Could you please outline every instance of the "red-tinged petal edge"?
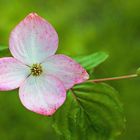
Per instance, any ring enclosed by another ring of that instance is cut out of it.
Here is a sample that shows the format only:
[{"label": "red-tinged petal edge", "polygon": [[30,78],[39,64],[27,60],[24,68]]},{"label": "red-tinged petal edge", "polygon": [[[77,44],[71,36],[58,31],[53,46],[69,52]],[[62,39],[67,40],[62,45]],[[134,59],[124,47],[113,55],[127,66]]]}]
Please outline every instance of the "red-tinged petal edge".
[{"label": "red-tinged petal edge", "polygon": [[55,30],[50,23],[35,13],[31,13],[15,27],[13,31],[11,32],[9,44],[10,44],[10,50],[12,54],[15,58],[28,65],[30,65],[34,63],[40,63],[46,59],[48,57],[52,55],[56,52],[58,45],[58,36]]},{"label": "red-tinged petal edge", "polygon": [[88,78],[89,80],[89,76],[85,69],[79,64],[69,57],[64,55],[56,55],[52,56],[46,59],[44,63],[43,62],[43,66],[45,70],[47,73],[52,75],[56,77],[63,82],[64,85],[66,89],[70,89],[71,88],[76,84],[82,83],[83,82],[87,80]]},{"label": "red-tinged petal edge", "polygon": [[30,76],[23,84],[20,88],[19,92],[19,96],[22,103],[25,107],[31,111],[32,111],[39,114],[49,116],[53,115],[58,108],[63,104],[66,98],[66,91],[62,83],[56,78],[50,75],[41,75],[43,76],[36,77]]}]

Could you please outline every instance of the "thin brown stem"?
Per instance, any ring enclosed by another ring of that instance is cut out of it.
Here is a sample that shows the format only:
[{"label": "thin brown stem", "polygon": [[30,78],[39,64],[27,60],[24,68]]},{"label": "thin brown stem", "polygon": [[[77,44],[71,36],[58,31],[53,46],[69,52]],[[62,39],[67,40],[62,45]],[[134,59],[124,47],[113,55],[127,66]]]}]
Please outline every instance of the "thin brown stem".
[{"label": "thin brown stem", "polygon": [[126,79],[138,77],[138,75],[137,74],[133,74],[131,75],[126,75],[117,77],[105,78],[98,79],[90,80],[86,81],[89,82],[93,82],[97,83],[98,82],[111,81],[117,80]]}]

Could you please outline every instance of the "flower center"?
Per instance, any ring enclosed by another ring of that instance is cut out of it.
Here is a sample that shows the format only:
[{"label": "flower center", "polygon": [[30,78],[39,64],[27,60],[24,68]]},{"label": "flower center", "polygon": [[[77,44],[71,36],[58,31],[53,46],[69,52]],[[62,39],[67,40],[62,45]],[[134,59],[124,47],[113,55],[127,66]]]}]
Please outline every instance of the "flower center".
[{"label": "flower center", "polygon": [[33,64],[31,68],[31,74],[34,76],[40,76],[42,73],[43,72],[41,64]]}]

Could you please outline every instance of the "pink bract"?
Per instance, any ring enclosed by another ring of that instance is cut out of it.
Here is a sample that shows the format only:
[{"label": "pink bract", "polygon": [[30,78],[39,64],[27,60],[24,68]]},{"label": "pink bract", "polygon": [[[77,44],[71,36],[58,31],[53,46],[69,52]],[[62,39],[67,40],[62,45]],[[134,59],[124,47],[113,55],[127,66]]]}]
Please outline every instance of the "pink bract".
[{"label": "pink bract", "polygon": [[46,115],[52,115],[64,102],[66,98],[66,90],[70,89],[76,84],[81,83],[88,79],[89,76],[85,69],[80,65],[69,57],[64,55],[58,54],[60,55],[54,55],[58,47],[58,36],[54,28],[44,19],[39,16],[35,13],[31,13],[22,21],[18,24],[12,32],[10,38],[10,50],[13,56],[13,57],[0,58],[0,90],[3,91],[11,90],[19,88],[19,96],[22,103],[26,108],[30,110],[39,114]]}]

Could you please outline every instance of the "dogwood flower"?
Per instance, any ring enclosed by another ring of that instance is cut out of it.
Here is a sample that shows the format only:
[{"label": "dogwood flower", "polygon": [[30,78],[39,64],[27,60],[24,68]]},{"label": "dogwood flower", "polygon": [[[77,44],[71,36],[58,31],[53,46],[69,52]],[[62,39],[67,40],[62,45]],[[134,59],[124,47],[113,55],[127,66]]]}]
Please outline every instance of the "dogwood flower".
[{"label": "dogwood flower", "polygon": [[31,13],[22,21],[17,25],[10,35],[9,48],[13,57],[0,58],[0,91],[6,91],[15,89],[19,87],[19,97],[23,105],[28,109],[39,114],[46,115],[52,115],[64,102],[66,98],[66,90],[70,89],[76,84],[83,82],[89,78],[89,76],[85,69],[83,68],[77,63],[73,60],[67,56],[59,54],[60,55],[55,55],[58,45],[58,36],[54,28],[45,20],[39,16],[35,13]]}]

